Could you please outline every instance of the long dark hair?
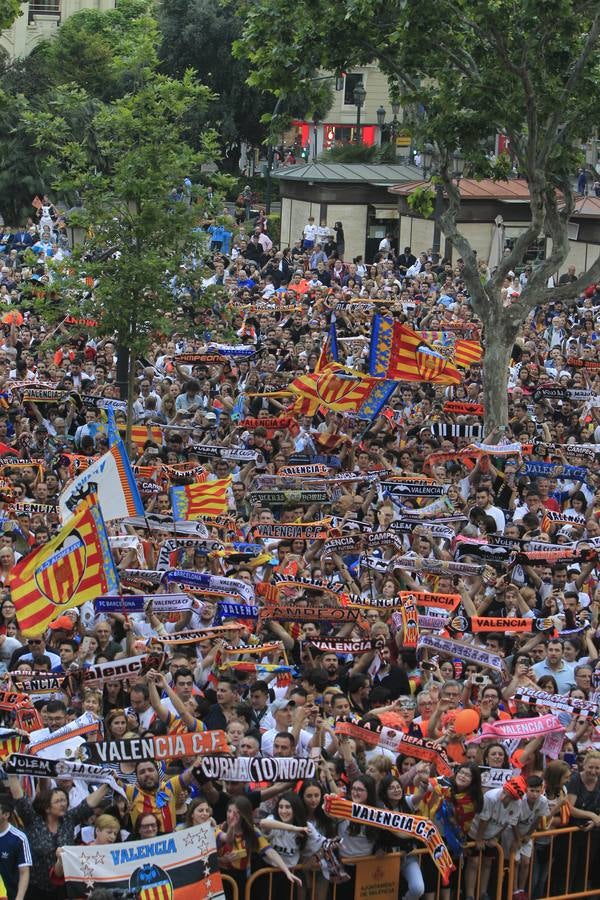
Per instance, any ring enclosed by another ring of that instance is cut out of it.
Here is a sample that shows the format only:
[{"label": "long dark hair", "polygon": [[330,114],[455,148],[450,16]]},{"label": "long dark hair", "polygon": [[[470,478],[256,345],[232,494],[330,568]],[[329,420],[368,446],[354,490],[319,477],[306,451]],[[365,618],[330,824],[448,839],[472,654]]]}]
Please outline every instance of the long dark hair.
[{"label": "long dark hair", "polygon": [[504,746],[498,742],[495,742],[486,747],[483,753],[483,765],[489,766],[488,758],[490,750],[496,747],[500,747],[504,754],[504,762],[501,768],[506,769],[510,768],[510,761],[509,756]]},{"label": "long dark hair", "polygon": [[[392,783],[396,782],[402,786],[398,776],[391,774],[387,774],[380,780],[378,788],[378,797],[381,804],[390,809],[387,793],[388,789]],[[409,809],[408,805],[405,800],[404,789],[402,789],[402,797],[399,804],[399,808],[404,811]]]},{"label": "long dark hair", "polygon": [[[282,800],[288,802],[292,808],[293,814],[293,822],[294,826],[307,827],[307,816],[305,807],[303,802],[294,791],[286,791],[277,798],[274,815],[277,820],[281,821],[278,809],[279,804]],[[298,848],[303,849],[306,843],[307,835],[297,835],[296,838]]]},{"label": "long dark hair", "polygon": [[[228,809],[233,806],[238,810],[240,817],[240,825],[245,844],[249,852],[256,852],[258,848],[258,841],[253,821],[253,811],[252,806],[248,798],[244,796],[240,796],[231,799],[228,805]],[[225,826],[225,831],[227,831],[227,826]]]},{"label": "long dark hair", "polygon": [[[331,838],[335,837],[337,830],[336,826],[333,820],[327,816],[323,808],[323,799],[325,791],[321,783],[314,779],[308,779],[303,782],[299,795],[302,802],[305,803],[304,798],[305,791],[309,788],[316,788],[319,790],[321,797],[319,804],[315,809],[313,815],[315,825],[318,831],[326,837]],[[308,810],[305,805],[305,812],[308,820]]]},{"label": "long dark hair", "polygon": [[[359,782],[364,785],[367,792],[367,797],[364,803],[370,806],[377,806],[377,802],[376,783],[374,778],[366,774],[362,774],[354,779],[351,783],[349,793],[353,784]],[[348,835],[359,835],[362,827],[364,827],[359,824],[351,821],[348,826]],[[375,839],[377,835],[377,829],[365,825],[365,835],[371,839]]]},{"label": "long dark hair", "polygon": [[481,779],[481,772],[477,764],[471,762],[458,765],[456,770],[450,781],[450,787],[452,800],[459,791],[456,782],[456,774],[462,769],[468,770],[471,774],[471,783],[465,792],[469,794],[475,808],[476,813],[482,812],[483,804],[483,795]]}]

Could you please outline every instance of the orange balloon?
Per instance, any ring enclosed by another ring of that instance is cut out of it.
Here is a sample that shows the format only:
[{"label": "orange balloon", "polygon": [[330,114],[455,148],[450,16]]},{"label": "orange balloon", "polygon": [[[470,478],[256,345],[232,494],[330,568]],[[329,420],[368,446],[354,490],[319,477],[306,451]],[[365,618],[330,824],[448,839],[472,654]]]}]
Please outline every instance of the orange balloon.
[{"label": "orange balloon", "polygon": [[475,710],[471,709],[465,709],[457,712],[454,722],[454,730],[457,735],[466,735],[472,733],[479,727],[480,721],[479,713]]},{"label": "orange balloon", "polygon": [[384,712],[378,716],[383,725],[401,730],[404,726],[404,721],[400,714],[391,710],[390,712]]},{"label": "orange balloon", "polygon": [[24,319],[23,316],[19,310],[12,310],[6,312],[2,317],[2,322],[5,324],[11,324],[13,323],[19,326],[23,324]]}]

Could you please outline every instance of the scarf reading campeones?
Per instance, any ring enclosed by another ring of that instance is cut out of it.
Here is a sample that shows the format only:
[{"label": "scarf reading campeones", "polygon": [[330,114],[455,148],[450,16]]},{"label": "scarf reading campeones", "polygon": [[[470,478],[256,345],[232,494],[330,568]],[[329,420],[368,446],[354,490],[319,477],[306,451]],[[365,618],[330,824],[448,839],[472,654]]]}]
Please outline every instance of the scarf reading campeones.
[{"label": "scarf reading campeones", "polygon": [[425,844],[441,876],[444,885],[448,885],[450,876],[455,867],[449,852],[436,827],[429,819],[416,815],[411,812],[395,812],[357,803],[332,795],[326,795],[323,806],[326,813],[330,816],[384,829],[404,837],[415,838]]}]

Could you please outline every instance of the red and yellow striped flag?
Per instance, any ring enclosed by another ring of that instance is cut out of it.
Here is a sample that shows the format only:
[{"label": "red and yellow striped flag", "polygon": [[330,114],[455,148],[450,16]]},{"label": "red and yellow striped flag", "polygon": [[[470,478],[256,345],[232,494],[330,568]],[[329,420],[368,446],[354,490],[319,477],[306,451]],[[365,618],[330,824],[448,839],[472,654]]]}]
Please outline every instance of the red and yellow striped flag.
[{"label": "red and yellow striped flag", "polygon": [[178,519],[191,520],[204,516],[217,516],[226,515],[228,508],[228,501],[227,492],[232,482],[232,476],[227,478],[181,486],[172,487],[170,491],[174,518]]},{"label": "red and yellow striped flag", "polygon": [[118,581],[101,512],[97,506],[80,504],[75,514],[54,539],[28,555],[14,567],[9,577],[9,584],[19,626],[25,637],[42,635],[53,620],[60,616],[68,609],[79,606],[97,596],[118,591]]},{"label": "red and yellow striped flag", "polygon": [[454,347],[454,365],[461,367],[466,367],[480,362],[483,356],[483,349],[480,343],[477,341],[462,339],[456,339]]},{"label": "red and yellow striped flag", "polygon": [[445,359],[417,333],[399,322],[376,314],[373,319],[370,349],[369,366],[370,374],[377,377],[401,381],[426,381],[431,383],[448,384],[460,384],[461,376],[457,369]]},{"label": "red and yellow striped flag", "polygon": [[[317,410],[320,405],[337,412],[357,412],[377,383],[375,379],[335,363],[331,363],[319,372],[300,376],[292,381],[289,387],[295,393],[299,394],[301,399],[311,401],[303,407],[294,404],[293,411],[298,412],[301,408],[305,408]],[[315,414],[309,411],[302,414]]]}]

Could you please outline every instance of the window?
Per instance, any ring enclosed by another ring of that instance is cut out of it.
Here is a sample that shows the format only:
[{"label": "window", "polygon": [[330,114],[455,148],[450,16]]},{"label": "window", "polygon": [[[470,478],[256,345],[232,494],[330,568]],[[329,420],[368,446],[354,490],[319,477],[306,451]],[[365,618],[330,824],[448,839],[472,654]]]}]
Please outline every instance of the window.
[{"label": "window", "polygon": [[348,74],[345,76],[344,91],[344,104],[354,106],[354,101],[353,93],[357,85],[363,83],[363,74]]}]

